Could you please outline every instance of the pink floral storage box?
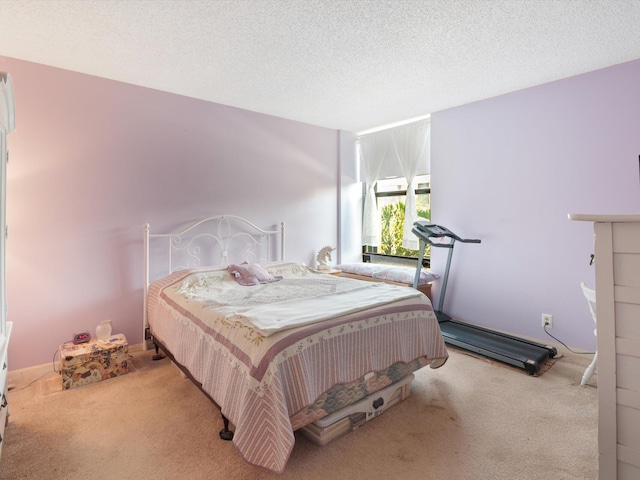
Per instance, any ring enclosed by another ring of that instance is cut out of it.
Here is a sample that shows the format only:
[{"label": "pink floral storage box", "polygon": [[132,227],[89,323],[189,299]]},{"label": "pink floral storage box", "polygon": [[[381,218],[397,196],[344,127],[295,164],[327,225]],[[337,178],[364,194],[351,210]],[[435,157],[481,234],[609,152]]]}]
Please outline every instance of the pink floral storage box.
[{"label": "pink floral storage box", "polygon": [[67,389],[96,382],[128,373],[128,362],[129,356],[127,339],[122,333],[110,337],[106,340],[92,340],[88,342],[76,345],[69,342],[59,346],[60,367],[62,378],[62,388]]}]

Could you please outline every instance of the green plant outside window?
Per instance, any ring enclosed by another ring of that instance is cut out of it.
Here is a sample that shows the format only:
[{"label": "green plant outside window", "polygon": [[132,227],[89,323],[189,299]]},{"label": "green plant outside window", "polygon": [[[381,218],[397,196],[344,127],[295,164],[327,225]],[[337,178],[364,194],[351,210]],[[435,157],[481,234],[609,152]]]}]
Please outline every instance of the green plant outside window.
[{"label": "green plant outside window", "polygon": [[[398,256],[413,257],[418,257],[419,251],[408,249],[402,246],[405,212],[405,202],[401,201],[397,201],[384,205],[381,209],[381,244],[379,253]],[[421,194],[416,196],[417,200],[417,209],[418,217],[425,220],[430,221],[431,215],[431,211],[428,205],[428,194]],[[430,258],[430,244],[425,247],[425,257]]]}]

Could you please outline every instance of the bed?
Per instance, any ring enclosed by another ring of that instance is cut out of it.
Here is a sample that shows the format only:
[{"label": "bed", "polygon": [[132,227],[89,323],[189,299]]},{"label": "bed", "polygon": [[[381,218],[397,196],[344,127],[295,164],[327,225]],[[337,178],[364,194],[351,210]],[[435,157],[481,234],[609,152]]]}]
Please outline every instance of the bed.
[{"label": "bed", "polygon": [[[148,223],[144,228],[144,338],[166,353],[220,409],[224,420],[223,438],[231,438],[240,453],[249,463],[278,472],[284,470],[295,441],[295,431],[375,392],[427,365],[437,368],[444,364],[448,355],[431,303],[422,292],[404,287],[344,278],[314,271],[302,263],[285,261],[284,224],[264,230],[243,218],[231,215],[216,215],[195,222],[177,233],[152,233]],[[236,427],[232,434],[228,428],[229,421]]]}]

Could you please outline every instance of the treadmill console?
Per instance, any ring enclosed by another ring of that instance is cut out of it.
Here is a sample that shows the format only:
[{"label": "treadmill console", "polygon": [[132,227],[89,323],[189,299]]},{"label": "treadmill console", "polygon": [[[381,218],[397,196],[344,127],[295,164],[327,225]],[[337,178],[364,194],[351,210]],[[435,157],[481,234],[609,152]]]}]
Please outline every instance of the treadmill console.
[{"label": "treadmill console", "polygon": [[412,232],[421,239],[434,246],[444,246],[448,244],[433,243],[429,238],[438,238],[449,237],[451,240],[451,244],[455,241],[459,241],[465,243],[480,243],[480,239],[463,239],[445,227],[425,221],[418,221],[413,224]]}]

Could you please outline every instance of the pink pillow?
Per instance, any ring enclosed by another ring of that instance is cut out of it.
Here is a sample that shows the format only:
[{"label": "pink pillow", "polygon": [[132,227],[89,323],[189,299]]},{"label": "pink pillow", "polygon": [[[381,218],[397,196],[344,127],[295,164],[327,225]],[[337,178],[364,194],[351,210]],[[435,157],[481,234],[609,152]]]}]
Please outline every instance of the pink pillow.
[{"label": "pink pillow", "polygon": [[275,277],[266,270],[265,268],[258,264],[246,264],[238,265],[235,264],[228,266],[227,270],[232,274],[240,285],[247,286],[269,283],[275,282],[281,280],[282,276]]}]

